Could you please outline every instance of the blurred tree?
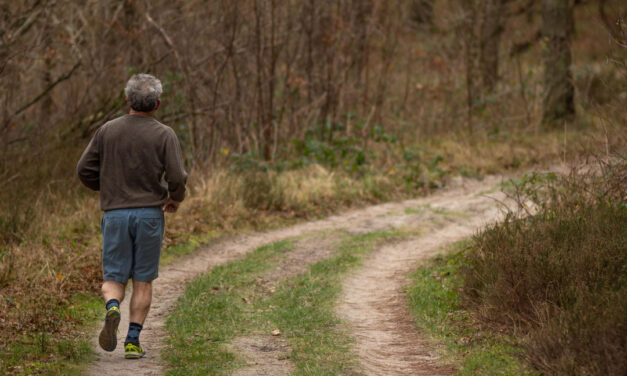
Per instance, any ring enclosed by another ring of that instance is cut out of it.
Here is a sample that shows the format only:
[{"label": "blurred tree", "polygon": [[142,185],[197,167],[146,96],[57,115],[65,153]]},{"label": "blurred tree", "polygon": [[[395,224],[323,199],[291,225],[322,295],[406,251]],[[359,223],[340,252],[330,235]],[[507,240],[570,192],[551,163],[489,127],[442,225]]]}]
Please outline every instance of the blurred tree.
[{"label": "blurred tree", "polygon": [[574,28],[572,0],[543,0],[542,7],[542,35],[546,45],[543,52],[544,66],[544,80],[545,88],[542,123],[549,126],[556,123],[560,120],[567,120],[575,114],[574,101],[574,88],[571,69],[570,37]]},{"label": "blurred tree", "polygon": [[501,37],[504,29],[503,24],[504,19],[503,15],[504,11],[504,7],[509,0],[485,0],[483,3],[482,16],[482,21],[480,29],[480,49],[479,62],[483,91],[488,92],[492,92],[498,80],[499,52]]},{"label": "blurred tree", "polygon": [[433,26],[434,8],[434,4],[435,0],[412,0],[410,11],[410,18],[416,25],[425,27],[430,28]]}]

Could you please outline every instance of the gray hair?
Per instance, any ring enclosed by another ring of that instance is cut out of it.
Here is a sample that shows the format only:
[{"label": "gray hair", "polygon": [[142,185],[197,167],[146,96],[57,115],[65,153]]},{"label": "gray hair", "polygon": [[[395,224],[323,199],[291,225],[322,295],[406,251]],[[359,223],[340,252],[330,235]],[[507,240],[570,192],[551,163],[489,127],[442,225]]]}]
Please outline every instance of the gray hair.
[{"label": "gray hair", "polygon": [[158,101],[163,91],[161,81],[152,75],[142,73],[133,75],[129,80],[125,88],[125,93],[131,108],[136,111],[147,112],[153,111],[157,106]]}]

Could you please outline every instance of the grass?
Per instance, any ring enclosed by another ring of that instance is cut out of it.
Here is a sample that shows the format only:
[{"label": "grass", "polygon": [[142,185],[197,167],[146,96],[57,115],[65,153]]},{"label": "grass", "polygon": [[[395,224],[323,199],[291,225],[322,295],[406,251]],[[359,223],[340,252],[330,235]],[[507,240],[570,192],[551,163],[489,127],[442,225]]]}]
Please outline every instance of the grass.
[{"label": "grass", "polygon": [[245,361],[229,350],[228,345],[238,336],[267,335],[278,327],[291,348],[290,359],[295,366],[295,375],[353,374],[355,367],[354,358],[349,349],[351,338],[339,327],[340,321],[334,314],[334,303],[340,290],[341,276],[349,269],[359,264],[363,257],[380,241],[400,235],[393,232],[377,232],[368,234],[345,237],[334,256],[313,265],[301,275],[280,281],[275,290],[267,291],[257,283],[259,276],[276,264],[284,253],[290,250],[290,242],[280,242],[261,247],[242,259],[216,268],[189,284],[166,325],[170,336],[166,360],[171,368],[168,375],[221,375],[243,366]]},{"label": "grass", "polygon": [[283,252],[287,252],[292,246],[291,241],[283,241],[260,247],[242,259],[213,269],[205,275],[188,284],[184,293],[177,303],[176,308],[167,321],[167,329],[170,335],[168,350],[164,358],[172,368],[167,373],[171,375],[196,375],[221,374],[237,365],[236,356],[225,349],[224,343],[242,332],[242,327],[250,323],[247,313],[247,302],[252,302],[259,296],[255,294],[256,279],[260,272],[269,268],[277,262]]},{"label": "grass", "polygon": [[427,265],[421,267],[411,275],[411,284],[407,287],[408,304],[418,326],[432,336],[435,341],[442,342],[446,349],[445,358],[458,366],[457,375],[535,375],[525,367],[524,363],[519,359],[520,351],[511,345],[512,339],[499,334],[484,330],[477,324],[472,314],[463,308],[460,292],[463,286],[463,280],[459,275],[465,263],[463,250],[467,248],[468,241],[462,241],[455,244],[445,251],[443,255],[437,256]]},{"label": "grass", "polygon": [[337,255],[313,265],[307,273],[287,281],[270,297],[268,304],[276,308],[270,312],[269,318],[284,332],[292,349],[291,359],[297,368],[293,375],[345,375],[356,374],[356,364],[354,356],[349,349],[353,339],[340,327],[341,321],[335,316],[334,307],[341,290],[341,279],[348,270],[359,265],[362,259],[381,241],[402,236],[390,230],[359,235],[349,236],[340,244]]},{"label": "grass", "polygon": [[91,323],[100,317],[103,310],[101,299],[91,295],[75,295],[68,306],[56,307],[48,312],[47,320],[62,322],[63,334],[59,335],[51,334],[44,326],[34,333],[23,333],[13,346],[3,349],[1,356],[0,373],[6,375],[33,374],[56,375],[77,375],[81,373],[87,361],[91,359],[94,353],[90,339],[87,335],[93,329]]}]

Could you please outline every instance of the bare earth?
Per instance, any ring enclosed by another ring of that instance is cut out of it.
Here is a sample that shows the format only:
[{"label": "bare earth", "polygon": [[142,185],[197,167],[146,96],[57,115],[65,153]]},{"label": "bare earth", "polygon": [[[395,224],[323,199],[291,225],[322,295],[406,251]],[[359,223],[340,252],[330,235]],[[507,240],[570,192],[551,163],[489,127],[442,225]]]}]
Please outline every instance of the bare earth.
[{"label": "bare earth", "polygon": [[[184,289],[185,283],[216,266],[238,259],[262,245],[288,238],[319,234],[324,231],[344,229],[352,233],[362,233],[391,228],[424,229],[424,235],[399,243],[386,245],[374,252],[361,268],[349,277],[344,284],[344,294],[338,305],[338,314],[348,322],[356,338],[355,351],[358,355],[364,372],[369,375],[429,375],[452,374],[451,368],[438,362],[434,346],[425,341],[410,320],[402,291],[408,272],[414,269],[420,261],[444,246],[472,234],[483,225],[499,218],[498,201],[479,194],[494,187],[502,179],[493,177],[480,182],[459,180],[454,188],[423,199],[384,204],[347,212],[318,221],[305,223],[274,231],[242,235],[214,243],[188,256],[182,257],[160,271],[160,276],[154,283],[153,304],[140,339],[148,354],[142,360],[124,360],[122,343],[128,327],[128,298],[121,304],[122,319],[118,336],[119,344],[115,352],[107,353],[100,349],[97,343],[98,331],[94,333],[93,342],[97,353],[95,361],[87,369],[87,375],[163,375],[166,369],[160,360],[161,350],[165,348],[165,319]],[[274,360],[289,352],[286,344],[275,338],[248,337],[236,339],[231,346],[241,350],[241,356],[250,359],[248,367],[241,375],[288,374],[291,369],[289,362],[283,361],[279,365]],[[304,271],[304,267],[332,254],[329,247],[321,246],[312,248],[300,241],[292,254],[303,260],[299,262],[292,256],[274,272],[264,277],[270,290],[279,277]],[[504,199],[498,192],[488,195]]]}]

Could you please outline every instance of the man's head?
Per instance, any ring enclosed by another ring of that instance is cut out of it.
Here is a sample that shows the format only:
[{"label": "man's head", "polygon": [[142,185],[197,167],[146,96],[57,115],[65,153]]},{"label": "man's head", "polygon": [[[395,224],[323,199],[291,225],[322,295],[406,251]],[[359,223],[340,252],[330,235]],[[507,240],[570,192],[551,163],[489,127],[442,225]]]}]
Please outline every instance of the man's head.
[{"label": "man's head", "polygon": [[128,82],[125,89],[126,98],[131,108],[136,111],[149,113],[157,109],[160,102],[159,98],[162,93],[162,83],[155,77],[148,74],[136,74],[131,77]]}]

